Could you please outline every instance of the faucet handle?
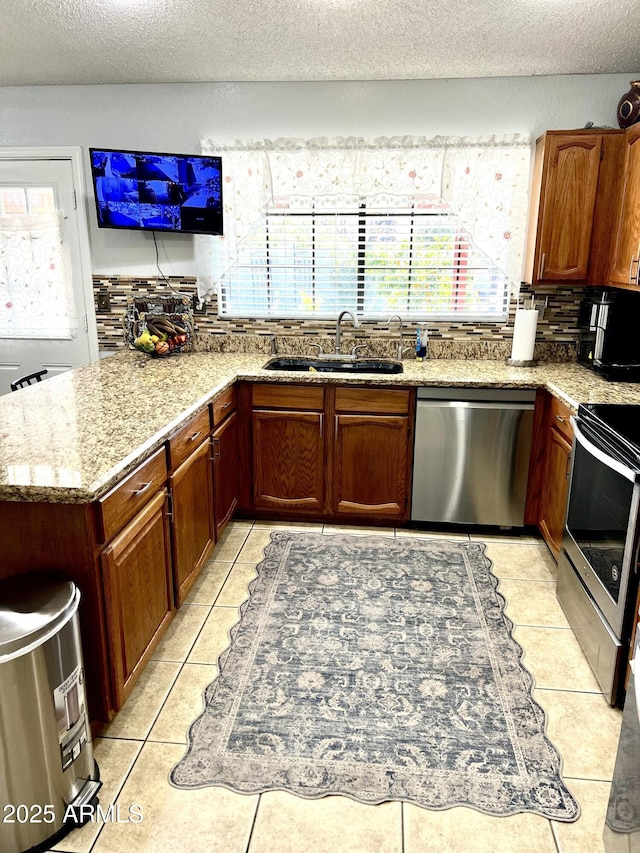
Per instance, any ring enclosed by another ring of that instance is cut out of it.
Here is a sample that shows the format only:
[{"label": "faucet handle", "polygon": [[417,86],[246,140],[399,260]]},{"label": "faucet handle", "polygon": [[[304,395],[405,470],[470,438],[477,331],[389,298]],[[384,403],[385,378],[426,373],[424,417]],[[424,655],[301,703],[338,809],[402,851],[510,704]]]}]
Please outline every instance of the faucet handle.
[{"label": "faucet handle", "polygon": [[358,356],[358,350],[363,349],[365,349],[369,346],[366,344],[360,344],[362,345],[358,345],[354,346],[351,352],[351,355],[357,358]]},{"label": "faucet handle", "polygon": [[323,350],[321,345],[316,343],[310,343],[309,346],[312,347],[317,348],[318,351],[316,355],[319,356],[323,354]]}]

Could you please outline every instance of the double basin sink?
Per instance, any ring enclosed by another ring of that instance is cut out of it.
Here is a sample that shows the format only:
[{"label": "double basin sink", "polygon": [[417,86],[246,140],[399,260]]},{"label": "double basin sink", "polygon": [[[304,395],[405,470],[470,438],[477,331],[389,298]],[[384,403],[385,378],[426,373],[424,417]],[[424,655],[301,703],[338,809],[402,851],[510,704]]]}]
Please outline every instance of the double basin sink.
[{"label": "double basin sink", "polygon": [[403,366],[400,361],[381,359],[359,359],[347,356],[341,357],[333,357],[277,356],[270,359],[263,365],[263,369],[270,370],[314,372],[347,373],[399,374],[403,372]]}]

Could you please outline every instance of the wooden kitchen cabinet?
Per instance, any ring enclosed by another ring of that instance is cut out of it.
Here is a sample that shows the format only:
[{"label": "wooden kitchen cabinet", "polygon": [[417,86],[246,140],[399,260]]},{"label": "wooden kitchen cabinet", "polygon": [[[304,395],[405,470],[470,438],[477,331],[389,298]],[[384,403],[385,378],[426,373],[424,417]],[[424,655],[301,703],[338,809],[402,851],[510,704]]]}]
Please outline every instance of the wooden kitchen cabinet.
[{"label": "wooden kitchen cabinet", "polygon": [[238,413],[234,409],[212,433],[214,502],[215,508],[215,532],[218,539],[234,513],[238,504],[239,494],[239,477],[240,438]]},{"label": "wooden kitchen cabinet", "polygon": [[[327,519],[403,520],[407,517],[411,472],[410,428],[412,407],[410,390],[360,387],[255,385],[252,389],[254,509],[312,515]],[[324,423],[332,426],[325,432]]]},{"label": "wooden kitchen cabinet", "polygon": [[632,125],[625,133],[625,150],[623,180],[615,227],[613,250],[609,278],[609,283],[614,286],[637,289],[640,282],[640,125]]},{"label": "wooden kitchen cabinet", "polygon": [[406,519],[410,473],[409,442],[410,427],[409,416],[410,396],[407,390],[374,390],[339,388],[335,392],[335,428],[334,433],[332,491],[332,509],[334,513],[354,516],[381,517],[398,520]]},{"label": "wooden kitchen cabinet", "polygon": [[621,178],[624,147],[624,133],[620,130],[577,130],[573,131],[549,131],[537,140],[533,173],[524,273],[524,281],[533,284],[569,283],[585,285],[606,283],[614,234],[611,210],[615,205]]},{"label": "wooden kitchen cabinet", "polygon": [[166,482],[167,472],[164,448],[161,448],[97,501],[97,539],[104,543],[100,556],[104,600],[105,622],[111,674],[111,688],[114,710],[118,710],[123,704],[173,616],[173,593],[171,575],[171,557],[168,527]]},{"label": "wooden kitchen cabinet", "polygon": [[536,405],[536,425],[534,429],[533,453],[538,445],[539,450],[535,465],[530,474],[530,492],[535,492],[536,507],[535,518],[526,518],[527,522],[537,521],[539,529],[549,548],[557,559],[559,555],[563,537],[568,494],[571,453],[573,436],[570,421],[571,412],[567,406],[547,392],[540,391],[537,396]]},{"label": "wooden kitchen cabinet", "polygon": [[282,510],[291,512],[321,514],[324,508],[324,471],[325,449],[324,424],[324,389],[320,386],[272,385],[254,385],[252,391],[252,404],[254,503],[256,509]]},{"label": "wooden kitchen cabinet", "polygon": [[210,416],[208,408],[194,418],[168,441],[171,470],[168,481],[171,499],[171,532],[173,567],[173,582],[176,607],[181,604],[190,590],[212,549],[215,542],[212,468],[210,442]]},{"label": "wooden kitchen cabinet", "polygon": [[166,492],[166,454],[163,446],[121,479],[108,493],[92,503],[1,502],[2,532],[0,539],[0,578],[35,571],[60,572],[75,582],[81,593],[79,612],[90,718],[97,732],[97,723],[107,723],[121,706],[170,623],[174,612]]},{"label": "wooden kitchen cabinet", "polygon": [[213,480],[214,495],[216,540],[218,539],[239,505],[240,493],[241,466],[245,460],[241,449],[243,445],[238,412],[237,390],[234,384],[215,398],[212,404],[213,429],[212,438]]},{"label": "wooden kitchen cabinet", "polygon": [[112,670],[112,686],[116,710],[122,706],[173,616],[173,598],[170,553],[166,508],[166,489],[156,493],[126,527],[117,535],[103,552],[101,557],[107,630]]},{"label": "wooden kitchen cabinet", "polygon": [[97,541],[95,504],[73,504],[20,501],[2,501],[0,505],[0,577],[6,578],[25,573],[57,571],[73,580],[81,591],[79,613],[90,721],[109,722],[115,709],[113,697],[110,654],[110,643],[107,638],[104,593],[99,559],[100,547]]}]

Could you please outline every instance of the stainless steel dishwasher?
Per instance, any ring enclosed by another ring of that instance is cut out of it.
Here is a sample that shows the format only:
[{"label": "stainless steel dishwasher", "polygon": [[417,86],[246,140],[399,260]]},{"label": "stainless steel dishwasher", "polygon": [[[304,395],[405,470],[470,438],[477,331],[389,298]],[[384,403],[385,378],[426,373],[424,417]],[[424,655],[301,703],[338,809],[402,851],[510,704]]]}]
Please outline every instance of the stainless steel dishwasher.
[{"label": "stainless steel dishwasher", "polygon": [[496,525],[506,527],[523,526],[533,421],[535,391],[491,388],[419,388],[417,401],[411,521]]}]

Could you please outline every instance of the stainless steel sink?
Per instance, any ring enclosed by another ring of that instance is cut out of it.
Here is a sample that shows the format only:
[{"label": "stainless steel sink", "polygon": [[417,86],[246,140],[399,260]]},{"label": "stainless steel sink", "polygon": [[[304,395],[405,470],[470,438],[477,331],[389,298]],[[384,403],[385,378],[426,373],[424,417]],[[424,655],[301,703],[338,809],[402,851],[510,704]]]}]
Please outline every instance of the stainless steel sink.
[{"label": "stainless steel sink", "polygon": [[396,360],[352,358],[348,356],[342,358],[330,357],[276,356],[265,363],[262,369],[288,371],[347,373],[398,374],[403,372],[403,366],[401,362]]}]

